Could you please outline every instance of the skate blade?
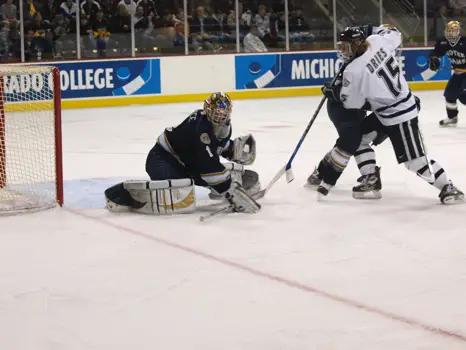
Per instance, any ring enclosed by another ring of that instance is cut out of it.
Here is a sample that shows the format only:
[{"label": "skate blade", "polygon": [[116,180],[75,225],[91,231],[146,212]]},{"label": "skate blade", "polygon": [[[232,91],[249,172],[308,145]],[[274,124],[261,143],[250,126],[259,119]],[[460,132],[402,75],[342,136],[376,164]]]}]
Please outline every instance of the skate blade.
[{"label": "skate blade", "polygon": [[464,203],[464,194],[460,195],[453,195],[445,197],[442,201],[442,204],[449,205],[461,204]]},{"label": "skate blade", "polygon": [[380,199],[382,198],[382,194],[381,191],[377,190],[376,191],[366,192],[353,192],[353,198],[356,199],[375,200]]},{"label": "skate blade", "polygon": [[457,123],[450,123],[448,124],[440,124],[438,125],[442,128],[446,128],[457,127]]}]

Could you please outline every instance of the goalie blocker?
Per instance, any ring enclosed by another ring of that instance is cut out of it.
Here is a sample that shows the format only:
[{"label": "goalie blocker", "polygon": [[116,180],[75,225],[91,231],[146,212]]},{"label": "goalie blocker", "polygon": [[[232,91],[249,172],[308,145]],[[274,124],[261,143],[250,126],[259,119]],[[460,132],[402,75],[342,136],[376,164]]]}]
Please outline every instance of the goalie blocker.
[{"label": "goalie blocker", "polygon": [[[129,212],[135,212],[144,214],[161,215],[182,214],[195,212],[196,206],[195,185],[193,179],[182,179],[153,181],[137,180],[130,180],[120,183],[109,188],[105,191],[106,207],[110,212],[118,213]],[[254,213],[260,210],[260,205],[250,197],[260,190],[259,176],[256,172],[249,170],[245,170],[243,166],[235,163],[226,163],[225,168],[229,170],[233,181],[229,190],[222,194],[212,192],[209,196],[213,199],[224,199],[232,205],[235,212]]]}]

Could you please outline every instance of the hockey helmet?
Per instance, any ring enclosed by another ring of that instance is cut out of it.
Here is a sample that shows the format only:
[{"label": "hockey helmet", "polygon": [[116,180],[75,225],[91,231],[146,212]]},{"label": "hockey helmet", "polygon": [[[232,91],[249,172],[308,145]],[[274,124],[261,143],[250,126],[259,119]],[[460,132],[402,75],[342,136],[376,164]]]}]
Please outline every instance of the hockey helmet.
[{"label": "hockey helmet", "polygon": [[228,124],[231,116],[232,108],[232,102],[230,98],[226,93],[221,92],[217,92],[211,94],[204,102],[204,110],[210,122],[215,125],[223,125]]},{"label": "hockey helmet", "polygon": [[362,30],[358,27],[347,27],[340,35],[337,44],[337,48],[339,57],[344,61],[348,61],[356,57],[359,49],[364,42],[366,38]]},{"label": "hockey helmet", "polygon": [[460,38],[461,26],[459,22],[457,21],[451,21],[446,24],[445,31],[444,33],[446,38],[452,46],[456,45]]}]

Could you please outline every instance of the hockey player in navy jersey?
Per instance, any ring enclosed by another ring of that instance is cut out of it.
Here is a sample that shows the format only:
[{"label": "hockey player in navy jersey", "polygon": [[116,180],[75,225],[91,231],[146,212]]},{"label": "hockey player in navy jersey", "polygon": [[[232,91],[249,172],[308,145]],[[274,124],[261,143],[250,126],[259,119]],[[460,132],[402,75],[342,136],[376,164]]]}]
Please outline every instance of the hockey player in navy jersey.
[{"label": "hockey player in navy jersey", "polygon": [[429,65],[431,70],[436,71],[440,69],[441,58],[445,55],[447,55],[451,63],[454,72],[449,81],[444,92],[444,96],[446,101],[447,118],[443,119],[439,122],[440,126],[456,126],[458,122],[458,112],[457,101],[459,100],[462,104],[466,104],[466,38],[460,35],[462,25],[457,21],[451,21],[447,23],[445,30],[445,36],[437,40],[434,48],[429,57]]},{"label": "hockey player in navy jersey", "polygon": [[[194,185],[210,188],[212,196],[223,198],[232,205],[234,211],[252,213],[259,211],[260,206],[251,196],[261,189],[257,173],[244,169],[244,165],[249,165],[254,162],[256,154],[256,142],[251,134],[231,140],[232,129],[231,125],[232,101],[227,94],[219,92],[210,95],[204,102],[204,108],[194,111],[178,126],[165,128],[146,158],[146,171],[152,181],[127,181],[116,185],[106,190],[107,209],[114,212],[131,211],[153,214],[167,214],[192,212],[195,208]],[[229,159],[232,163],[221,163],[220,157]]]},{"label": "hockey player in navy jersey", "polygon": [[[440,191],[439,198],[442,203],[449,204],[464,201],[464,194],[454,186],[447,176],[444,169],[438,163],[427,156],[419,126],[418,117],[420,107],[419,103],[411,92],[398,63],[397,52],[402,42],[401,33],[392,26],[383,26],[373,34],[366,38],[362,31],[356,27],[346,29],[340,36],[338,48],[342,56],[346,56],[349,62],[343,73],[343,82],[340,86],[328,85],[324,88],[324,93],[327,97],[341,102],[346,109],[366,109],[374,112],[363,120],[362,126],[365,132],[356,154],[360,156],[356,159],[358,163],[365,162],[367,166],[359,168],[362,174],[361,183],[353,188],[353,197],[358,198],[365,198],[365,194],[375,191],[380,185],[380,175],[375,160],[375,154],[370,144],[380,137],[390,138],[398,164],[404,164],[407,169],[415,173]],[[321,193],[325,195],[333,187],[328,184],[321,184],[322,189]]]}]

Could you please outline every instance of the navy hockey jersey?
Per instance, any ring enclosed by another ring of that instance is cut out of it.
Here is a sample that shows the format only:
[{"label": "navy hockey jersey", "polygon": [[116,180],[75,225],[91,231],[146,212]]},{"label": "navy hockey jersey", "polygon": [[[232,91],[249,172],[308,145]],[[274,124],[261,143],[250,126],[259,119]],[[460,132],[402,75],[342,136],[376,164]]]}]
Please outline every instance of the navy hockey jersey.
[{"label": "navy hockey jersey", "polygon": [[229,131],[225,138],[219,139],[214,135],[213,126],[207,118],[203,110],[196,110],[180,124],[175,127],[169,127],[158,137],[158,142],[163,148],[174,156],[187,170],[197,182],[202,181],[197,185],[213,187],[218,193],[223,193],[229,189],[231,185],[230,173],[223,165],[220,160],[220,156],[231,160],[233,153],[233,141],[230,140],[232,131],[229,125]]},{"label": "navy hockey jersey", "polygon": [[462,72],[466,72],[466,38],[461,36],[456,45],[452,46],[445,37],[441,37],[443,38],[438,39],[433,50],[429,56],[442,57],[447,55],[452,64],[452,68],[457,71]]}]

